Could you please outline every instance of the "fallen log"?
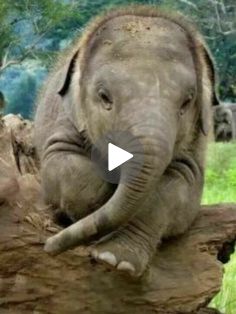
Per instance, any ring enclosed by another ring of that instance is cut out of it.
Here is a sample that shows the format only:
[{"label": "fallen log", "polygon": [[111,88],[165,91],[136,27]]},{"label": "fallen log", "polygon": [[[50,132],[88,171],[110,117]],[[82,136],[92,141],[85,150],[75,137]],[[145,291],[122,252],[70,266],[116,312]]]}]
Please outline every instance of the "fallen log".
[{"label": "fallen log", "polygon": [[180,237],[164,242],[156,254],[149,268],[141,279],[134,279],[107,268],[94,262],[90,257],[87,247],[79,247],[55,257],[48,256],[43,250],[44,239],[61,229],[53,221],[50,209],[44,205],[40,192],[40,179],[38,171],[38,165],[32,143],[33,126],[31,122],[23,120],[20,116],[9,115],[0,119],[0,264],[0,314],[100,314],[123,314],[132,313],[141,314],[158,313],[162,314],[183,313],[213,314],[218,312],[207,308],[207,304],[219,290],[221,285],[223,272],[223,263],[227,262],[233,250],[236,239],[236,204],[221,204],[209,206],[203,206],[194,224],[188,232]]}]

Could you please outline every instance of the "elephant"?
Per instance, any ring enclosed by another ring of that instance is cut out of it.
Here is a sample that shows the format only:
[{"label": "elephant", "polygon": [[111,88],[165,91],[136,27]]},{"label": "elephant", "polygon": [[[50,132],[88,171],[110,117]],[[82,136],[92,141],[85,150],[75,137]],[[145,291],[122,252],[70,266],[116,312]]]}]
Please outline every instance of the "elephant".
[{"label": "elephant", "polygon": [[233,118],[234,132],[233,139],[236,139],[236,103],[224,102],[226,103],[222,103],[229,108],[231,110]]},{"label": "elephant", "polygon": [[[204,179],[205,156],[209,134],[212,128],[212,106],[217,105],[218,101],[216,89],[217,81],[213,59],[202,37],[192,24],[181,15],[176,13],[168,13],[156,7],[138,5],[114,9],[92,20],[83,33],[61,56],[49,75],[40,94],[35,115],[35,144],[41,167],[42,188],[45,201],[58,211],[69,217],[69,226],[47,240],[45,244],[45,251],[54,256],[82,244],[89,245],[92,258],[122,272],[138,277],[143,275],[162,240],[184,233],[191,225],[199,211]],[[143,165],[141,171],[128,182],[113,184],[105,181],[94,172],[89,153],[91,146],[101,137],[111,130],[129,131],[142,145]]]},{"label": "elephant", "polygon": [[214,122],[214,132],[216,142],[221,141],[225,141],[225,142],[236,139],[236,105],[234,104],[225,105],[227,104],[221,104],[221,105],[214,107],[213,112],[214,112],[213,116]]}]

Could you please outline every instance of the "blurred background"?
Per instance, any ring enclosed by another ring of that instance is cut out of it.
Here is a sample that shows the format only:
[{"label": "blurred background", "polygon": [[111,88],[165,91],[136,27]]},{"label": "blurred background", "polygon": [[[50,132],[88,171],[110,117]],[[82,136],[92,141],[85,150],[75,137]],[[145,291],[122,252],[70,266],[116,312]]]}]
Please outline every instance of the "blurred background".
[{"label": "blurred background", "polygon": [[[118,5],[125,5],[133,3],[149,4],[161,6],[168,10],[179,10],[193,20],[204,36],[213,54],[217,67],[219,79],[219,93],[222,103],[227,105],[236,103],[236,0],[155,0],[151,1],[131,0],[21,0],[0,0],[0,113],[6,114],[11,113],[20,114],[25,118],[33,118],[36,97],[42,83],[59,52],[67,47],[82,31],[89,19],[105,10]],[[218,143],[210,143],[207,164],[206,181],[202,203],[207,204],[226,202],[236,202],[236,133],[231,136],[220,138]],[[217,307],[222,313],[231,314],[236,314],[236,253],[233,253],[229,263],[225,266],[226,272],[221,290],[211,303],[211,306]],[[229,121],[225,114],[220,116],[220,124],[224,123],[224,130],[233,130],[232,122],[236,131],[236,105],[235,106],[235,121]]]},{"label": "blurred background", "polygon": [[236,83],[235,79],[236,67],[236,25],[235,0],[161,0],[149,1],[139,0],[133,1],[125,0],[30,0],[10,1],[0,0],[0,90],[6,100],[5,113],[20,113],[25,117],[31,117],[36,94],[51,64],[59,52],[69,44],[83,29],[88,20],[102,11],[118,5],[133,3],[151,4],[160,5],[173,10],[178,10],[189,16],[203,33],[211,49],[217,64],[220,81],[219,91],[222,100],[230,102],[236,102]]}]

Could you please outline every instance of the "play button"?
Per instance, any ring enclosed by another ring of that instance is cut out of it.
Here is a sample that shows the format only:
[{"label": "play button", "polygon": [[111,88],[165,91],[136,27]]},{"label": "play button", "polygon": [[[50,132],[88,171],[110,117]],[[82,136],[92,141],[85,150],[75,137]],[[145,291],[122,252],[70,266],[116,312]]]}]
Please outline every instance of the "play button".
[{"label": "play button", "polygon": [[101,138],[96,141],[92,146],[91,153],[91,160],[94,166],[94,170],[97,174],[101,178],[110,183],[116,184],[129,181],[134,179],[139,173],[142,167],[143,163],[143,150],[142,146],[136,137],[135,137],[130,133],[126,131],[113,131],[108,133]]},{"label": "play button", "polygon": [[108,170],[111,171],[113,170],[124,163],[132,158],[133,158],[133,154],[132,154],[121,148],[111,143],[109,143],[108,146]]}]

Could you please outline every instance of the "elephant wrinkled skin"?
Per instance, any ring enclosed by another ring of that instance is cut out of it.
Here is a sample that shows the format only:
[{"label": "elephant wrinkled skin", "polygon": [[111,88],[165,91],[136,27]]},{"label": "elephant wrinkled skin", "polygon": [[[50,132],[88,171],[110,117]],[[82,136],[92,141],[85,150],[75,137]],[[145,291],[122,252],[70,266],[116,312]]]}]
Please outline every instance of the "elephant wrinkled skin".
[{"label": "elephant wrinkled skin", "polygon": [[[39,98],[35,120],[35,141],[41,164],[42,185],[46,202],[51,204],[67,215],[73,224],[47,240],[45,250],[52,254],[57,254],[81,244],[97,240],[93,245],[91,253],[96,260],[104,262],[117,269],[139,277],[143,273],[151,259],[156,248],[163,238],[178,235],[186,231],[198,213],[204,180],[204,164],[208,133],[211,127],[212,113],[211,105],[217,105],[217,98],[215,94],[215,76],[213,62],[208,50],[200,34],[181,16],[175,14],[171,15],[151,6],[132,6],[114,10],[96,19],[89,25],[80,39],[62,56],[47,80]],[[104,181],[95,175],[89,155],[89,147],[99,138],[111,130],[129,131],[134,137],[138,138],[143,148],[143,165],[140,173],[129,182],[115,186]]]}]

